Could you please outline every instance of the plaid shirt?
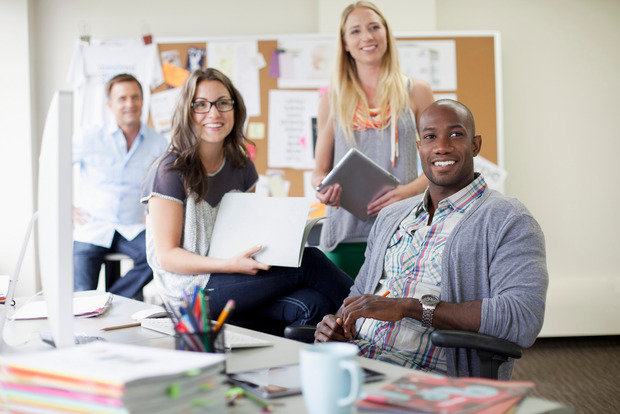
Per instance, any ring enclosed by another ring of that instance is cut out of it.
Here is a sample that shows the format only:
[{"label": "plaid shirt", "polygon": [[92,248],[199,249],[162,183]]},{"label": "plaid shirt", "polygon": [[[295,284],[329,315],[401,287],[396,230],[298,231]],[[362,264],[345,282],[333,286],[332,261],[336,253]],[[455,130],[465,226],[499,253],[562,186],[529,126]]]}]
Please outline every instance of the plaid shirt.
[{"label": "plaid shirt", "polygon": [[[460,219],[488,187],[482,176],[478,175],[473,182],[458,192],[440,202],[429,226],[428,204],[430,195],[427,190],[422,200],[400,224],[390,241],[385,255],[383,284],[390,292],[389,297],[409,297],[418,299],[427,294],[433,294],[441,299],[441,262],[444,246],[450,234]],[[404,318],[396,322],[388,322],[366,319],[360,328],[357,343],[363,356],[418,369],[446,373],[446,363],[444,349],[431,345],[430,334],[435,328],[423,328],[420,321],[410,318]],[[378,291],[386,289],[379,287]]]}]

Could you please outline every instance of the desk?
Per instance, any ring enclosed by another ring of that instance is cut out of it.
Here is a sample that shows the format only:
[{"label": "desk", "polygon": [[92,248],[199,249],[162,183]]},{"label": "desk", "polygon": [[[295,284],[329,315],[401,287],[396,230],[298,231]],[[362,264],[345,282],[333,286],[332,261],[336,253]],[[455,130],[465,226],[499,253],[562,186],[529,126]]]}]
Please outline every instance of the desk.
[{"label": "desk", "polygon": [[[135,312],[152,306],[142,302],[115,296],[111,307],[104,315],[93,318],[76,318],[74,331],[94,336],[104,337],[108,341],[174,349],[174,341],[173,337],[140,327],[135,327],[109,331],[101,331],[101,328],[132,323],[131,315]],[[272,347],[233,350],[226,353],[226,362],[227,372],[231,373],[273,366],[297,363],[300,349],[310,345],[238,327],[227,325],[227,329],[267,340],[273,343]],[[46,344],[42,343],[34,332],[49,330],[47,320],[30,320],[7,323],[5,338],[11,338],[11,343],[28,341],[24,346],[20,346],[20,350],[33,350],[50,348]],[[364,367],[385,373],[386,377],[383,381],[364,385],[366,389],[377,389],[403,375],[411,370],[395,365],[359,357],[359,363]],[[517,414],[551,413],[556,414],[573,413],[572,409],[561,404],[535,398],[527,398],[518,409]],[[274,406],[274,414],[294,413],[299,414],[307,412],[301,395],[272,400],[284,406]],[[255,414],[261,412],[253,402],[243,399],[229,410],[229,414]]]}]

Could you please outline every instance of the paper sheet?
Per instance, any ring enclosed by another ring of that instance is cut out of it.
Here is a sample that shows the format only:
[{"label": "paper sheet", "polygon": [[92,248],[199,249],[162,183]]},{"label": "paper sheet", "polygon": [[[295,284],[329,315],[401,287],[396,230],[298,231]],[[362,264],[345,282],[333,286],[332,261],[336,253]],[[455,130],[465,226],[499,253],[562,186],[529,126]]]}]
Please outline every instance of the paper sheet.
[{"label": "paper sheet", "polygon": [[474,168],[476,172],[480,172],[483,176],[489,188],[496,190],[504,194],[504,186],[507,173],[506,171],[490,161],[479,155],[474,158]]},{"label": "paper sheet", "polygon": [[403,72],[413,78],[422,79],[428,82],[434,91],[457,91],[456,61],[456,45],[454,40],[413,40],[411,41],[397,41],[401,68]]},{"label": "paper sheet", "polygon": [[333,37],[326,38],[308,39],[284,39],[278,41],[278,59],[279,69],[278,88],[320,88],[329,85],[331,73],[333,68],[336,50],[336,43]]},{"label": "paper sheet", "polygon": [[[74,297],[73,302],[73,314],[76,316],[96,316],[104,312],[111,304],[113,296],[109,293],[103,293],[96,295]],[[14,315],[13,319],[17,320],[34,319],[44,319],[48,317],[48,311],[46,301],[37,301],[29,302],[18,308]]]},{"label": "paper sheet", "polygon": [[246,106],[248,118],[253,116],[257,116],[261,115],[260,96],[259,69],[264,60],[259,57],[258,46],[258,41],[246,40],[248,41],[213,41],[207,43],[207,62],[208,66],[220,70],[230,78],[243,97],[244,102]]},{"label": "paper sheet", "polygon": [[269,113],[268,136],[269,140],[268,151],[268,168],[285,168],[314,169],[313,144],[313,131],[312,126],[313,118],[317,117],[319,97],[319,92],[313,91],[271,90],[269,96]]},{"label": "paper sheet", "polygon": [[5,301],[8,291],[10,276],[6,275],[0,275],[0,303],[2,303]]},{"label": "paper sheet", "polygon": [[169,142],[171,138],[172,117],[176,100],[181,88],[175,88],[156,93],[151,96],[151,113],[154,129],[167,139]]}]

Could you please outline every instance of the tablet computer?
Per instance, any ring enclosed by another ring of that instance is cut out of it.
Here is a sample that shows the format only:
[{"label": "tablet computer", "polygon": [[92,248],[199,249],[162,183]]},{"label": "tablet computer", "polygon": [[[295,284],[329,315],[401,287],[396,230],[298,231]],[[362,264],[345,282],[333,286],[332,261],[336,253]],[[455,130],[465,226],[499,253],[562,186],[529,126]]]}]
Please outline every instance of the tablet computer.
[{"label": "tablet computer", "polygon": [[366,212],[369,203],[400,184],[400,180],[355,148],[351,148],[325,178],[317,189],[319,191],[328,186],[338,183],[342,187],[341,200],[341,206],[354,215],[364,221],[368,219]]},{"label": "tablet computer", "polygon": [[[228,374],[229,382],[239,386],[245,390],[251,392],[259,397],[268,399],[282,397],[301,393],[301,380],[299,364],[294,364],[267,368],[236,373]],[[364,375],[364,379],[365,383],[383,380],[385,374],[365,368],[362,368]]]}]

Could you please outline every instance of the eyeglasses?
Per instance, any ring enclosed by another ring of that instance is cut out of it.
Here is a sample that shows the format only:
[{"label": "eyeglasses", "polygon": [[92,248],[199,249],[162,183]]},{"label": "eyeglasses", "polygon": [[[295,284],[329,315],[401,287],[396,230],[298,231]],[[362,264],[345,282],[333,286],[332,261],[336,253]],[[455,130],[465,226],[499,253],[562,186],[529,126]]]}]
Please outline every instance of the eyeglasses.
[{"label": "eyeglasses", "polygon": [[234,100],[230,99],[221,99],[214,102],[205,100],[197,100],[192,102],[191,106],[192,110],[196,113],[209,113],[213,106],[215,106],[219,112],[227,112],[232,110],[234,106]]}]

